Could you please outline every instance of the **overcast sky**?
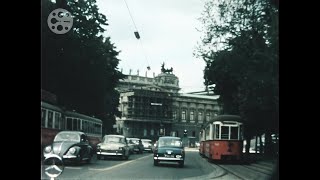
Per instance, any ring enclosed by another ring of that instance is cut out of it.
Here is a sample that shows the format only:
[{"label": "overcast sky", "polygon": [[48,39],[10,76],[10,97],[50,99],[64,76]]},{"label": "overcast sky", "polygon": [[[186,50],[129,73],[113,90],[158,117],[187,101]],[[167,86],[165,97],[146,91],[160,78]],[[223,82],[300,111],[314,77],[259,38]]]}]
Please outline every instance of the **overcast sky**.
[{"label": "overcast sky", "polygon": [[[123,74],[128,74],[130,69],[132,69],[132,74],[136,74],[139,69],[139,75],[145,76],[146,70],[148,77],[152,77],[154,72],[157,76],[161,71],[161,64],[165,61],[165,68],[173,68],[173,73],[178,76],[181,90],[180,92],[187,92],[204,90],[203,70],[205,66],[204,61],[193,56],[194,49],[200,38],[201,33],[196,30],[197,26],[199,30],[201,25],[197,19],[200,17],[204,7],[204,0],[126,0],[128,6],[134,21],[133,23],[124,0],[97,0],[99,12],[107,16],[109,26],[106,27],[107,31],[105,35],[111,37],[111,40],[121,52],[118,58],[120,59],[119,70],[123,69]],[[136,30],[134,22],[141,37],[140,40],[135,38],[134,33]],[[151,71],[147,71],[147,66],[151,67]]]}]

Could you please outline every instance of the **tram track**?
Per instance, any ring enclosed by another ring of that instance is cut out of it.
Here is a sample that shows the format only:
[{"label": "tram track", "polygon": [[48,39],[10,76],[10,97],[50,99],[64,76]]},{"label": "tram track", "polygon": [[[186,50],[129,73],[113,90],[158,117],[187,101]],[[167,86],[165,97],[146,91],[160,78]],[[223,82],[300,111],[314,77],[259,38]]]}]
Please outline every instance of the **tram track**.
[{"label": "tram track", "polygon": [[[221,175],[213,178],[213,179],[222,178],[228,175],[234,176],[236,178],[242,180],[255,179],[259,179],[264,180],[262,179],[267,179],[272,176],[272,171],[268,170],[268,172],[266,172],[262,170],[257,167],[253,168],[251,166],[247,165],[228,165],[214,164],[225,171],[226,172]],[[245,169],[247,170],[244,170]]]}]

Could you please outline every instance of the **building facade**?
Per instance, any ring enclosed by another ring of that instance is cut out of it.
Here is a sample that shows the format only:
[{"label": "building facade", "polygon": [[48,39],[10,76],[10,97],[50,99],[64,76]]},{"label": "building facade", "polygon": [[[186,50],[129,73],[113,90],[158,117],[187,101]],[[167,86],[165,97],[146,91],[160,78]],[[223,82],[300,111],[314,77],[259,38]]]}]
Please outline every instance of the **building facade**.
[{"label": "building facade", "polygon": [[116,128],[118,133],[130,137],[146,138],[156,140],[161,136],[166,135],[181,137],[185,137],[184,132],[186,130],[189,145],[194,144],[194,141],[199,141],[199,133],[201,125],[212,119],[216,115],[220,113],[220,107],[217,102],[218,95],[206,95],[179,93],[179,79],[172,73],[172,69],[166,71],[162,66],[162,72],[156,76],[154,74],[153,78],[136,75],[127,74],[125,79],[121,81],[117,89],[120,93],[120,102],[119,109],[122,113],[122,118],[116,118]]}]

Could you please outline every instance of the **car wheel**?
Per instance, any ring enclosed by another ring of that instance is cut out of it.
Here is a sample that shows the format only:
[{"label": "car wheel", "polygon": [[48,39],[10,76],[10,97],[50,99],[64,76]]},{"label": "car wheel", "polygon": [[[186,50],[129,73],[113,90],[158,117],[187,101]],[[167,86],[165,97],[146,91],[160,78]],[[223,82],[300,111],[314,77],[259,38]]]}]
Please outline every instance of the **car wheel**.
[{"label": "car wheel", "polygon": [[180,168],[184,167],[184,161],[179,161],[179,167],[182,167]]},{"label": "car wheel", "polygon": [[154,166],[158,166],[159,162],[158,160],[154,160]]},{"label": "car wheel", "polygon": [[89,164],[90,163],[93,156],[92,154],[88,155],[90,156],[89,159],[85,160],[87,161],[85,162]]}]

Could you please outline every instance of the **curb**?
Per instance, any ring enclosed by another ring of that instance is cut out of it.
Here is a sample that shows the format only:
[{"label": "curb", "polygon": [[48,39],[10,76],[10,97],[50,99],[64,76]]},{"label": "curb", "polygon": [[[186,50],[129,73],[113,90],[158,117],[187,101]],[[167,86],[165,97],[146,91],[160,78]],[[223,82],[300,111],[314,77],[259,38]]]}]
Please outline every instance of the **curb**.
[{"label": "curb", "polygon": [[199,155],[202,160],[198,160],[200,161],[200,165],[204,168],[208,169],[209,168],[212,172],[208,174],[194,177],[187,178],[183,178],[183,180],[189,180],[198,179],[196,180],[205,179],[213,179],[221,177],[227,174],[226,171],[216,165],[211,163],[207,161],[207,158],[203,158]]}]

